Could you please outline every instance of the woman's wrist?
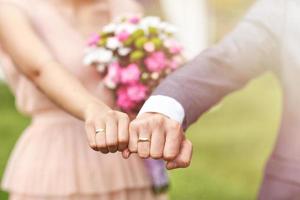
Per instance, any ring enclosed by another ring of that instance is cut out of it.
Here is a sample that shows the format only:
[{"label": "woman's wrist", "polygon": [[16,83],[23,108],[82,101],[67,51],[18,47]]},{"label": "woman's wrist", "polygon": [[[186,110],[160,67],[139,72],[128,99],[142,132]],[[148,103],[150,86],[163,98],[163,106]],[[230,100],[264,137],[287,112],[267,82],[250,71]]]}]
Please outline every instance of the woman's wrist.
[{"label": "woman's wrist", "polygon": [[96,112],[94,111],[99,111],[96,113],[100,112],[103,113],[104,116],[108,111],[112,110],[111,108],[102,102],[98,100],[96,100],[91,102],[86,105],[83,113],[83,120],[86,121],[90,118],[92,114]]}]

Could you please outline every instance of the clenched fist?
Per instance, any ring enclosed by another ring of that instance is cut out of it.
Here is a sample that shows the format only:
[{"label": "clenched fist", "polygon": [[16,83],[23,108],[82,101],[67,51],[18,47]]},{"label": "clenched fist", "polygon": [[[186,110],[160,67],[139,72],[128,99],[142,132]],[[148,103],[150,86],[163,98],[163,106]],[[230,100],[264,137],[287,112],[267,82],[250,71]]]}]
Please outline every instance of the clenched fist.
[{"label": "clenched fist", "polygon": [[190,141],[185,138],[184,133],[181,126],[178,122],[167,117],[161,114],[155,113],[144,113],[131,122],[129,126],[129,145],[128,149],[123,152],[123,156],[127,159],[130,155],[130,153],[136,153],[142,158],[147,158],[162,159],[168,162],[166,167],[169,169],[182,168],[188,167],[190,165],[192,154],[192,145]]}]

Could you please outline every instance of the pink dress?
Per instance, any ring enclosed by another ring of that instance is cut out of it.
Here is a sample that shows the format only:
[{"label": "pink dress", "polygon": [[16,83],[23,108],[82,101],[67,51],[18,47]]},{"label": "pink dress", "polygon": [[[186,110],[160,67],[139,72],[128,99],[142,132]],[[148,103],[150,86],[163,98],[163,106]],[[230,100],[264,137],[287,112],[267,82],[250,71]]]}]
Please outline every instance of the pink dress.
[{"label": "pink dress", "polygon": [[[10,200],[41,200],[45,199],[58,200],[146,200],[166,199],[163,195],[155,197],[152,193],[150,179],[142,160],[137,157],[133,157],[128,160],[124,160],[119,153],[106,155],[91,150],[87,142],[83,122],[76,119],[59,109],[28,80],[25,76],[18,72],[7,55],[2,54],[1,61],[7,78],[7,82],[11,88],[16,98],[16,105],[20,112],[32,117],[32,121],[17,143],[7,166],[2,183],[2,188],[10,193]],[[114,102],[111,94],[100,85],[101,79],[93,69],[83,66],[82,61],[85,45],[83,37],[50,2],[39,0],[0,0],[0,3],[7,3],[20,8],[29,19],[37,33],[52,53],[54,57],[79,79],[89,91],[107,103],[113,106]],[[102,15],[103,25],[109,22],[114,15],[119,14],[124,10],[133,12],[137,7],[133,0],[100,0],[94,11]]]}]

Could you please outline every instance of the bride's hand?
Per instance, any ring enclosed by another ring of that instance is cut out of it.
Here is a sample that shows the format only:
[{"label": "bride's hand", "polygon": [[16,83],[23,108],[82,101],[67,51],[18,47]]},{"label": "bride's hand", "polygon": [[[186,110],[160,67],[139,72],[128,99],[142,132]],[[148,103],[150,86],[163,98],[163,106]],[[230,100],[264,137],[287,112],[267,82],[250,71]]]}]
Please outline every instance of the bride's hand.
[{"label": "bride's hand", "polygon": [[126,149],[128,145],[129,139],[129,135],[128,130],[130,120],[127,114],[117,111],[113,110],[108,107],[101,104],[94,103],[87,106],[85,114],[85,126],[88,139],[90,147],[95,150],[103,153],[107,153],[111,152],[114,153],[117,151],[122,151]]}]

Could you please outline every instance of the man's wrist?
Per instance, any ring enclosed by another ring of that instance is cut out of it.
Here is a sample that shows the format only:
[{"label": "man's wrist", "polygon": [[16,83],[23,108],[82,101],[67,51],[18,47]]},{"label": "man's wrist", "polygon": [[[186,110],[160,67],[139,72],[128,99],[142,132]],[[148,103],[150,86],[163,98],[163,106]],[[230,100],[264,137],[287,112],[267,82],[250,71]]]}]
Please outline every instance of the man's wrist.
[{"label": "man's wrist", "polygon": [[149,98],[145,103],[140,111],[138,115],[142,115],[141,114],[150,112],[163,114],[164,115],[182,124],[185,116],[184,108],[183,107],[178,101],[173,98],[167,96],[159,95],[154,95]]}]

